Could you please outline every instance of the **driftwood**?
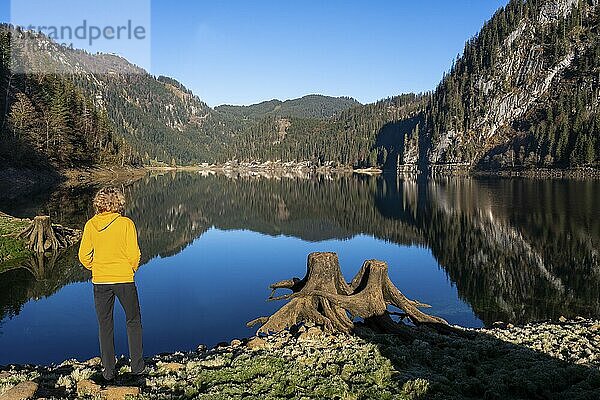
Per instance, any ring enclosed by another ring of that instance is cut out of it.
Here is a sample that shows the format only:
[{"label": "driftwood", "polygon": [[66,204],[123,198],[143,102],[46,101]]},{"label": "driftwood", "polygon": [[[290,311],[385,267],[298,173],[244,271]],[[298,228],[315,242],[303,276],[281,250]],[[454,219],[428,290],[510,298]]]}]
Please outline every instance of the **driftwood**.
[{"label": "driftwood", "polygon": [[[411,331],[405,324],[394,321],[390,315],[399,315],[401,319],[408,318],[414,325],[431,327],[441,332],[447,333],[456,331],[444,319],[423,313],[418,309],[430,306],[407,298],[397,289],[388,276],[388,267],[385,262],[376,260],[366,260],[360,270],[351,282],[347,283],[342,276],[337,255],[330,252],[309,253],[307,264],[307,272],[303,279],[294,278],[275,283],[270,286],[272,290],[269,300],[279,300],[286,299],[290,301],[269,317],[261,317],[251,321],[247,325],[261,324],[258,333],[278,332],[301,323],[311,323],[323,326],[325,330],[349,333],[355,328],[354,318],[358,317],[364,319],[364,324],[380,332],[394,333],[408,337],[412,336]],[[277,289],[290,289],[293,293],[274,297]],[[388,304],[401,309],[401,313],[388,311]]]},{"label": "driftwood", "polygon": [[42,253],[50,251],[56,251],[70,246],[77,242],[81,233],[76,230],[51,223],[49,216],[36,216],[30,225],[16,236],[26,241],[29,249],[37,253]]}]

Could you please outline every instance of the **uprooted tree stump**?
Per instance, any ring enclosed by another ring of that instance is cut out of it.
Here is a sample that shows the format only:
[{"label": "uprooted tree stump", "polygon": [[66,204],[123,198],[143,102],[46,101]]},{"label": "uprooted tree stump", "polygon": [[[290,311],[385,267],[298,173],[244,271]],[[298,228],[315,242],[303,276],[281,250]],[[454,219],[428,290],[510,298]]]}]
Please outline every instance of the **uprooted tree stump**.
[{"label": "uprooted tree stump", "polygon": [[28,227],[18,234],[17,237],[26,240],[29,249],[37,253],[43,253],[49,251],[56,251],[71,246],[79,239],[80,233],[78,230],[64,227],[60,225],[52,224],[49,216],[36,216]]},{"label": "uprooted tree stump", "polygon": [[[379,332],[394,333],[407,337],[412,336],[407,326],[392,319],[390,315],[399,315],[401,319],[408,318],[416,326],[425,325],[444,333],[457,331],[441,318],[426,314],[418,309],[430,306],[407,298],[397,289],[388,276],[388,267],[385,262],[376,260],[367,260],[351,282],[347,284],[342,275],[337,255],[330,252],[317,252],[309,254],[307,264],[307,272],[303,279],[294,278],[275,283],[270,286],[272,290],[268,300],[277,300],[288,299],[290,301],[269,317],[261,317],[251,321],[247,325],[261,324],[257,333],[267,334],[281,331],[301,323],[312,323],[323,326],[325,330],[349,333],[355,328],[354,318],[359,317],[364,320],[364,324]],[[293,293],[274,297],[276,289],[290,289]],[[402,313],[388,311],[388,305],[392,305],[400,309]]]}]

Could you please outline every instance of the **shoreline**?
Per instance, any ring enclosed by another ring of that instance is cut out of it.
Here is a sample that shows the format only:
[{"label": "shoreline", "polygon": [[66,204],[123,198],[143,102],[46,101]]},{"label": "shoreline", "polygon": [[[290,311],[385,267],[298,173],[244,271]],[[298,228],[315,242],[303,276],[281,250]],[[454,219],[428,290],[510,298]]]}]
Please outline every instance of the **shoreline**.
[{"label": "shoreline", "polygon": [[23,196],[32,195],[62,186],[71,187],[83,184],[127,184],[135,181],[146,175],[148,171],[142,167],[111,167],[77,168],[57,171],[55,170],[47,170],[21,169],[9,167],[11,168],[0,169],[0,199],[7,200],[11,200]]},{"label": "shoreline", "polygon": [[[100,372],[99,358],[86,361],[69,360],[53,366],[17,365],[0,366],[0,398],[11,391],[35,397],[76,398],[86,394],[111,399],[131,395],[146,399],[181,398],[327,398],[398,398],[402,399],[437,398],[441,399],[538,397],[591,398],[600,391],[600,321],[580,318],[570,321],[562,318],[555,322],[541,322],[522,325],[464,330],[472,337],[464,338],[453,335],[441,335],[428,329],[414,328],[415,338],[411,341],[404,341],[393,335],[381,335],[359,325],[356,335],[330,335],[313,326],[296,329],[265,337],[237,340],[208,349],[200,344],[197,351],[160,354],[146,358],[149,371],[143,387],[120,386],[104,389],[95,384],[92,378]],[[129,370],[122,358],[118,363],[118,371],[122,374]]]},{"label": "shoreline", "polygon": [[341,174],[352,174],[372,176],[377,176],[383,174],[395,174],[402,177],[425,176],[429,178],[442,177],[493,177],[539,179],[575,179],[580,180],[600,178],[600,169],[589,167],[581,167],[564,169],[550,168],[503,170],[474,170],[463,166],[457,167],[453,165],[435,165],[430,167],[427,173],[419,172],[414,165],[404,165],[397,169],[384,169],[380,167],[370,167],[360,168],[347,165],[343,166],[326,165],[322,166],[312,165],[308,162],[298,163],[265,162],[267,163],[235,163],[171,166],[144,166],[143,170],[164,172],[175,171],[186,171],[213,174],[219,173],[228,174],[236,173],[249,175],[276,174]]},{"label": "shoreline", "polygon": [[316,175],[337,176],[355,175],[360,176],[378,176],[392,173],[404,178],[425,176],[429,178],[446,177],[498,178],[551,179],[595,180],[600,178],[600,169],[592,168],[550,169],[545,168],[530,170],[472,170],[441,165],[433,166],[428,173],[419,173],[414,167],[395,170],[384,169],[375,167],[357,168],[350,166],[338,166],[331,163],[320,166],[313,165],[309,162],[296,163],[288,162],[267,162],[263,163],[234,163],[179,166],[134,166],[114,167],[109,166],[77,168],[62,170],[39,170],[11,167],[0,169],[0,189],[1,197],[8,200],[61,186],[71,187],[83,184],[130,184],[151,173],[177,172],[181,171],[196,172],[206,175],[219,174],[230,176],[267,177],[308,177]]}]

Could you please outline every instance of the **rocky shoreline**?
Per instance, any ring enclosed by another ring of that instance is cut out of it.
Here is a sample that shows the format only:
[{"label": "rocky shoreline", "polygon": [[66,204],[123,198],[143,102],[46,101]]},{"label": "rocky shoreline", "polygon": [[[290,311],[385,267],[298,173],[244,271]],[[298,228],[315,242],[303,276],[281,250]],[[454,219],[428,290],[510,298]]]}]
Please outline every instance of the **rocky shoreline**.
[{"label": "rocky shoreline", "polygon": [[231,341],[210,349],[201,346],[195,351],[156,355],[147,359],[148,374],[143,385],[133,387],[120,379],[129,371],[125,359],[119,361],[120,373],[115,386],[104,388],[93,382],[100,372],[99,358],[86,361],[69,360],[54,366],[14,365],[0,367],[0,400],[29,398],[95,398],[118,399],[128,397],[148,399],[192,398],[205,399],[270,399],[291,398],[295,399],[326,398],[349,399],[459,399],[473,398],[494,399],[529,398],[596,399],[600,393],[600,321],[580,318],[569,322],[561,317],[561,321],[535,323],[517,327],[509,324],[488,329],[465,329],[465,337],[441,335],[430,330],[414,328],[414,339],[408,342],[393,335],[381,335],[361,326],[353,336],[325,334],[317,327],[301,327],[297,330],[270,336]]}]

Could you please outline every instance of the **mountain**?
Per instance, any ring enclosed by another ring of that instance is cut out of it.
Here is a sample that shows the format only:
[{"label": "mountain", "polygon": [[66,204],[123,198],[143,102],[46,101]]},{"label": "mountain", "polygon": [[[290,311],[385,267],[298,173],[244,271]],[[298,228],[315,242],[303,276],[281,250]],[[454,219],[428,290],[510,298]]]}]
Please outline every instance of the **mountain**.
[{"label": "mountain", "polygon": [[[189,160],[194,156],[190,151],[198,146],[198,128],[211,109],[182,85],[173,79],[164,77],[155,77],[119,56],[108,54],[91,54],[59,45],[40,33],[32,40],[17,40],[27,33],[4,24],[0,29],[3,39],[2,53],[10,55],[8,46],[12,46],[13,55],[19,64],[25,67],[28,73],[19,75],[29,81],[40,79],[65,82],[87,99],[90,109],[105,116],[109,123],[106,127],[116,142],[124,142],[131,151],[128,159],[121,159],[121,163],[146,162],[153,158],[169,161],[173,158]],[[17,87],[11,87],[5,100],[5,109],[12,110],[19,94],[30,94],[34,97],[47,97],[51,99],[63,94],[60,90],[55,93],[46,91],[42,88],[32,88],[27,84]],[[72,129],[67,122],[65,127],[49,125],[56,131],[67,132],[62,136],[69,136]],[[8,70],[8,59],[6,55],[3,59],[6,66],[3,72],[4,81],[11,80],[12,72]],[[69,120],[78,117],[78,110],[69,110]],[[10,110],[7,117],[10,121]]]},{"label": "mountain", "polygon": [[[2,60],[0,91],[7,94],[1,98],[1,109],[6,110],[2,116],[3,150],[13,147],[16,141],[28,159],[26,165],[49,165],[60,169],[94,165],[117,165],[150,163],[153,158],[168,162],[175,159],[179,162],[189,162],[201,153],[202,139],[210,140],[198,134],[199,128],[212,110],[196,96],[173,78],[155,77],[124,59],[110,54],[91,54],[62,46],[42,35],[37,36],[33,46],[16,47],[23,41],[13,40],[14,35],[25,35],[20,29],[3,24],[0,29]],[[15,74],[10,67],[11,45],[14,58],[28,70],[26,74]],[[3,165],[18,164],[23,158],[2,152]]]},{"label": "mountain", "polygon": [[[92,54],[60,45],[40,33],[35,35],[23,45],[23,37],[32,33],[7,25],[0,25],[2,60],[0,92],[6,94],[2,99],[2,149],[0,166],[24,166],[62,169],[98,165],[137,165],[155,163],[186,164],[200,162],[221,162],[233,159],[260,159],[275,158],[300,160],[315,159],[313,150],[314,131],[322,122],[360,104],[355,99],[312,95],[293,100],[268,102],[246,107],[223,106],[213,110],[176,79],[164,76],[155,77],[121,57],[111,54]],[[17,66],[28,73],[17,73],[11,69],[11,51]],[[298,132],[299,146],[283,140],[288,133],[294,138]],[[60,109],[59,115],[52,117],[54,102]],[[16,147],[20,149],[16,152],[8,150]]]},{"label": "mountain", "polygon": [[434,91],[420,94],[404,94],[363,106],[351,98],[311,95],[288,101],[273,100],[248,106],[224,105],[211,109],[181,83],[169,77],[155,77],[118,56],[106,54],[92,55],[56,44],[41,34],[32,46],[18,50],[18,61],[32,68],[50,67],[68,73],[18,75],[10,72],[8,59],[11,36],[25,33],[5,25],[0,28],[2,62],[0,84],[2,117],[0,161],[3,165],[28,163],[66,168],[80,165],[224,162],[230,160],[255,161],[309,161],[317,165],[379,166],[389,170],[432,171],[443,169],[494,170],[505,169],[600,167],[600,41],[598,0],[512,0],[498,11],[469,42]]},{"label": "mountain", "polygon": [[316,165],[324,164],[365,166],[383,163],[387,156],[387,150],[381,143],[389,143],[392,149],[405,135],[410,133],[419,111],[425,107],[428,94],[406,94],[382,100],[372,104],[356,106],[341,112],[330,118],[309,118],[268,116],[260,118],[230,118],[225,126],[232,127],[235,120],[240,125],[230,131],[226,142],[212,154],[216,162],[234,159],[248,161],[265,160],[310,161]]},{"label": "mountain", "polygon": [[300,98],[283,101],[275,99],[247,106],[222,105],[215,107],[216,111],[238,117],[253,118],[257,118],[269,116],[311,118],[329,118],[352,107],[362,104],[350,97],[334,97],[315,94],[311,94]]},{"label": "mountain", "polygon": [[[250,137],[239,133],[227,144],[235,150],[228,156],[246,159],[282,158],[292,160],[301,159],[364,166],[378,165],[391,170],[428,171],[442,169],[492,170],[507,169],[600,167],[600,41],[598,0],[511,0],[507,6],[498,10],[477,35],[468,41],[461,56],[454,61],[452,67],[432,93],[392,98],[373,104],[353,107],[325,121],[287,119],[282,123],[285,127],[278,136],[276,120],[257,128]],[[261,113],[278,105],[274,102],[261,103]]]},{"label": "mountain", "polygon": [[[0,29],[0,109],[4,112],[0,113],[0,166],[50,168],[57,166],[72,167],[76,166],[83,167],[93,164],[101,163],[110,165],[133,162],[131,148],[114,135],[106,112],[94,104],[95,99],[76,86],[72,80],[60,74],[15,74],[10,68],[11,52],[11,37],[15,32],[4,24]],[[39,57],[36,62],[43,63],[46,59]]]}]

